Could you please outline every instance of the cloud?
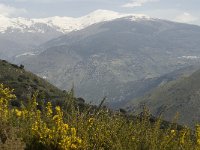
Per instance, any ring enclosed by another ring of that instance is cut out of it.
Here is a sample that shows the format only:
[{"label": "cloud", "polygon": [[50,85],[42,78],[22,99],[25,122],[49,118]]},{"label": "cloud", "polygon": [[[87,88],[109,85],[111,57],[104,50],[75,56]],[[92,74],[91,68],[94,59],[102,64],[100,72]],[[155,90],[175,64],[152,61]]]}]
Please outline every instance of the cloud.
[{"label": "cloud", "polygon": [[175,16],[177,17],[173,20],[178,22],[189,23],[195,21],[199,20],[198,19],[198,18],[194,16],[187,12],[185,12],[181,14],[177,16]]},{"label": "cloud", "polygon": [[0,2],[0,15],[7,16],[7,17],[11,17],[15,16],[15,17],[19,15],[23,14],[27,12],[25,9],[19,9],[8,5],[2,4]]},{"label": "cloud", "polygon": [[132,0],[132,1],[121,6],[123,7],[130,8],[135,7],[139,7],[145,4],[146,3],[152,2],[156,2],[160,0]]},{"label": "cloud", "polygon": [[26,2],[39,3],[52,3],[65,2],[69,2],[74,0],[15,0],[15,2],[22,2],[22,3]]},{"label": "cloud", "polygon": [[[43,3],[47,3],[51,2],[49,3],[56,1],[54,0],[14,0],[17,2],[34,2],[39,3],[37,2]],[[59,0],[59,1],[60,1],[61,0]]]}]

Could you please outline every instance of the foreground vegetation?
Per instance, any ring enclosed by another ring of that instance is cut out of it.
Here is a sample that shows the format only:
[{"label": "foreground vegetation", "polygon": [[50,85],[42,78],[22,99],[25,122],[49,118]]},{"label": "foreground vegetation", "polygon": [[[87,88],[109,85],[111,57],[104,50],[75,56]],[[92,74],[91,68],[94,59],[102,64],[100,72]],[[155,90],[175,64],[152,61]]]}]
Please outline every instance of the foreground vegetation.
[{"label": "foreground vegetation", "polygon": [[38,107],[37,95],[34,95],[28,104],[22,104],[21,108],[10,107],[10,100],[16,97],[12,93],[13,91],[5,87],[0,83],[0,149],[10,150],[8,149],[50,150],[68,150],[83,149],[121,150],[149,149],[152,150],[170,149],[174,150],[183,149],[189,150],[193,149],[196,150],[200,149],[200,126],[196,126],[196,131],[193,131],[185,127],[180,130],[173,124],[167,128],[163,128],[160,119],[157,119],[153,124],[149,119],[148,111],[145,111],[140,119],[130,119],[119,113],[112,112],[105,108],[97,107],[79,107],[74,101],[73,91],[67,94],[66,101],[62,103],[62,106],[55,106],[48,102]]}]

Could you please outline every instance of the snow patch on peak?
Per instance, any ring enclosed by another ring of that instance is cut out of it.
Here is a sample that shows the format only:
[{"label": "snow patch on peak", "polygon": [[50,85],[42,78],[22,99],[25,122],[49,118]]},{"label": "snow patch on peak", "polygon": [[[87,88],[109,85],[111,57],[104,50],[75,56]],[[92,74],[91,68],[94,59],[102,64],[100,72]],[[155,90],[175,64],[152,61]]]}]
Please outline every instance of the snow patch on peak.
[{"label": "snow patch on peak", "polygon": [[153,19],[149,17],[149,16],[141,14],[135,14],[133,15],[128,16],[130,17],[130,20],[135,21],[140,20],[138,19],[143,19],[148,20]]}]

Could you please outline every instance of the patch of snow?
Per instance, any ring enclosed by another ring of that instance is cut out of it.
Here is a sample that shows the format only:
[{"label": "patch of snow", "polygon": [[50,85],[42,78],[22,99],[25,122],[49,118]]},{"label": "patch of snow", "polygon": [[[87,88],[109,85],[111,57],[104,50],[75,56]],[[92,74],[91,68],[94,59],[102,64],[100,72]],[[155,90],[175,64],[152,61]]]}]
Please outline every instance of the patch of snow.
[{"label": "patch of snow", "polygon": [[182,59],[190,59],[191,60],[200,59],[200,56],[182,56],[177,58]]},{"label": "patch of snow", "polygon": [[37,54],[35,53],[31,52],[28,52],[14,56],[17,58],[23,56],[33,56]]}]

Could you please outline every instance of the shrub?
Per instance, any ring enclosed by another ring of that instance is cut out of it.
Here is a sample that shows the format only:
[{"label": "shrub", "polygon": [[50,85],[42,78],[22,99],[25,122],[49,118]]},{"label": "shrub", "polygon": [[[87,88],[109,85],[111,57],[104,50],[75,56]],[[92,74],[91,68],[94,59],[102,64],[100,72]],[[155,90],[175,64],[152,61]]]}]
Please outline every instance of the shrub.
[{"label": "shrub", "polygon": [[38,108],[38,103],[36,99],[36,95],[30,100],[28,105],[21,105],[21,108],[9,107],[9,101],[15,97],[10,89],[6,88],[0,83],[0,137],[2,142],[0,142],[0,148],[10,148],[11,144],[15,144],[15,149],[42,150],[40,149],[49,150],[58,150],[89,149],[115,150],[134,149],[161,150],[159,149],[166,150],[190,149],[198,150],[200,146],[200,126],[197,124],[195,132],[192,131],[188,128],[184,127],[179,130],[173,125],[166,128],[162,128],[162,122],[160,118],[156,119],[152,123],[149,114],[145,109],[141,116],[132,117],[128,117],[125,114],[111,111],[106,108],[101,108],[102,104],[98,107],[89,106],[89,105],[80,111],[79,106],[75,104],[75,99],[73,96],[73,92],[67,94],[66,101],[64,101],[62,107],[58,106],[53,106],[51,102],[48,102],[42,106],[40,110]]}]

